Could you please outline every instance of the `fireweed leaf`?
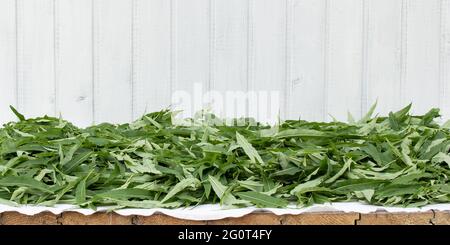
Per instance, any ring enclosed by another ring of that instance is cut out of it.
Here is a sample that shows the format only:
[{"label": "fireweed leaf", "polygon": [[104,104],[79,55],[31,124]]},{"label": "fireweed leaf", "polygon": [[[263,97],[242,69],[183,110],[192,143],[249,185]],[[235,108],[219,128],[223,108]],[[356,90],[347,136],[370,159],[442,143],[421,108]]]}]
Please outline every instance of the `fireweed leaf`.
[{"label": "fireweed leaf", "polygon": [[198,184],[199,186],[200,182],[198,179],[193,178],[189,178],[181,181],[174,186],[162,200],[161,202],[163,203],[165,202],[178,193],[188,187],[192,187],[195,188]]},{"label": "fireweed leaf", "polygon": [[9,205],[22,204],[53,205],[63,203],[92,208],[99,206],[146,208],[171,208],[216,203],[235,206],[284,207],[289,204],[309,205],[331,201],[359,201],[377,205],[421,206],[432,203],[448,202],[450,190],[448,178],[450,171],[450,131],[449,122],[441,126],[436,121],[440,110],[433,108],[423,115],[411,115],[411,104],[396,112],[373,117],[375,110],[375,103],[360,120],[350,117],[351,123],[338,122],[311,122],[303,120],[290,120],[280,121],[275,125],[260,123],[250,118],[222,119],[209,112],[203,111],[192,118],[177,120],[175,112],[164,110],[147,114],[133,122],[121,124],[102,123],[85,128],[80,128],[63,119],[45,116],[36,118],[26,118],[15,109],[10,108],[19,120],[5,124],[0,129],[0,203]]},{"label": "fireweed leaf", "polygon": [[253,191],[250,191],[246,192],[240,192],[236,193],[237,195],[238,196],[245,200],[247,200],[256,205],[264,207],[283,207],[287,206],[288,202],[287,201],[280,198],[271,197],[271,196],[257,192]]},{"label": "fireweed leaf", "polygon": [[253,162],[255,162],[255,158],[258,162],[259,163],[264,163],[262,159],[254,147],[249,143],[245,137],[240,134],[237,131],[236,133],[236,137],[237,143],[244,151],[251,160]]},{"label": "fireweed leaf", "polygon": [[0,186],[7,186],[5,187],[12,186],[27,187],[32,189],[36,189],[47,193],[53,193],[53,192],[49,186],[41,182],[29,177],[21,176],[8,176],[0,178]]}]

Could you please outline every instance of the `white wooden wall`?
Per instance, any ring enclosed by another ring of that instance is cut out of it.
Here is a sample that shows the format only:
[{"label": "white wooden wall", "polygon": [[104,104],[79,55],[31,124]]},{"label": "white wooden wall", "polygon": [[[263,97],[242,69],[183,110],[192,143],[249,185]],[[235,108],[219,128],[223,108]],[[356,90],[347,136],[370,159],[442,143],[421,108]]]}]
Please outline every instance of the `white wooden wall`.
[{"label": "white wooden wall", "polygon": [[144,113],[161,109],[169,106],[172,92],[181,89],[190,90],[194,82],[201,83],[204,88],[221,91],[236,90],[279,90],[281,94],[280,109],[282,118],[301,118],[313,120],[329,120],[329,114],[344,120],[348,110],[356,117],[366,112],[373,102],[378,98],[378,112],[385,113],[412,102],[416,113],[422,113],[432,107],[440,107],[445,118],[450,118],[450,0],[0,0],[0,123],[14,119],[7,105],[14,105],[27,116],[60,115],[82,126],[97,122],[127,122]]}]

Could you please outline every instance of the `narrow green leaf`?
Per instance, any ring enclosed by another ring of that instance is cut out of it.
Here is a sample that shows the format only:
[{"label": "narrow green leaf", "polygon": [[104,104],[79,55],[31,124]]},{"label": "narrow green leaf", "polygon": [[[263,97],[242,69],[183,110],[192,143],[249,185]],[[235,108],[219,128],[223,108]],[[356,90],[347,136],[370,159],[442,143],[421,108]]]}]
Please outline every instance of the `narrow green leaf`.
[{"label": "narrow green leaf", "polygon": [[348,159],[344,164],[343,166],[335,175],[328,179],[323,182],[326,183],[331,183],[335,181],[347,171],[350,168],[352,161],[353,163],[352,159]]},{"label": "narrow green leaf", "polygon": [[93,153],[92,151],[86,151],[76,155],[68,162],[64,165],[63,166],[64,171],[66,172],[70,172],[76,167],[86,161]]},{"label": "narrow green leaf", "polygon": [[198,179],[194,178],[188,178],[181,181],[174,186],[162,200],[161,202],[164,203],[171,198],[181,191],[187,188],[187,187],[196,188],[200,183],[200,181]]},{"label": "narrow green leaf", "polygon": [[219,198],[222,199],[226,191],[227,187],[222,184],[217,178],[209,174],[208,179],[214,191]]},{"label": "narrow green leaf", "polygon": [[370,107],[366,114],[358,121],[359,124],[364,123],[365,123],[370,120],[376,108],[378,101],[376,100],[374,104]]},{"label": "narrow green leaf", "polygon": [[264,191],[263,190],[264,185],[262,183],[255,181],[250,180],[246,180],[244,181],[238,181],[238,182],[240,185],[241,186],[252,191],[260,192]]},{"label": "narrow green leaf", "polygon": [[253,191],[249,191],[247,192],[240,192],[236,193],[239,197],[250,202],[262,207],[286,207],[288,203],[287,201],[279,198],[272,197],[268,195],[262,194],[258,192]]},{"label": "narrow green leaf", "polygon": [[310,188],[316,187],[320,185],[323,181],[323,177],[319,177],[319,178],[314,179],[298,185],[293,189],[290,192],[291,195],[298,195],[303,193]]},{"label": "narrow green leaf", "polygon": [[86,178],[83,178],[77,186],[76,191],[76,196],[75,200],[78,205],[80,205],[86,202]]},{"label": "narrow green leaf", "polygon": [[236,133],[236,137],[237,143],[244,151],[253,163],[255,162],[255,158],[259,163],[264,163],[264,162],[254,147],[246,140],[244,136],[243,136],[237,132]]},{"label": "narrow green leaf", "polygon": [[439,153],[435,155],[432,159],[433,164],[434,163],[438,163],[445,162],[449,167],[450,169],[450,155],[448,154],[442,153],[444,152],[439,152]]},{"label": "narrow green leaf", "polygon": [[51,187],[41,182],[29,177],[21,176],[7,176],[5,177],[0,177],[0,186],[21,186],[39,190],[48,193],[53,193],[53,191],[51,191]]},{"label": "narrow green leaf", "polygon": [[300,129],[289,129],[280,131],[275,137],[278,138],[298,137],[333,137],[333,135],[331,134],[327,134],[323,132],[315,130],[309,129],[304,129],[298,128]]},{"label": "narrow green leaf", "polygon": [[24,121],[26,120],[24,116],[25,115],[20,114],[14,107],[10,105],[10,108],[11,110],[16,116],[20,121]]},{"label": "narrow green leaf", "polygon": [[347,119],[348,123],[353,124],[355,123],[355,120],[353,116],[350,111],[347,111]]},{"label": "narrow green leaf", "polygon": [[277,171],[270,175],[272,177],[288,175],[294,175],[299,172],[301,171],[301,169],[297,167],[293,166],[291,167]]},{"label": "narrow green leaf", "polygon": [[97,194],[94,199],[106,198],[123,200],[127,200],[131,198],[133,198],[148,199],[151,195],[150,191],[142,189],[126,188],[128,189],[120,189],[112,190],[105,192]]},{"label": "narrow green leaf", "polygon": [[237,200],[231,192],[230,194],[230,189],[223,185],[217,178],[212,176],[213,175],[209,175],[208,178],[212,188],[217,196],[218,196],[221,202],[222,203],[228,205],[240,204],[244,204],[246,203],[241,201],[243,200]]},{"label": "narrow green leaf", "polygon": [[420,185],[416,184],[414,185],[394,185],[386,186],[381,189],[377,190],[375,194],[377,198],[383,198],[395,196],[399,196],[409,194],[413,194],[418,192],[420,187]]}]

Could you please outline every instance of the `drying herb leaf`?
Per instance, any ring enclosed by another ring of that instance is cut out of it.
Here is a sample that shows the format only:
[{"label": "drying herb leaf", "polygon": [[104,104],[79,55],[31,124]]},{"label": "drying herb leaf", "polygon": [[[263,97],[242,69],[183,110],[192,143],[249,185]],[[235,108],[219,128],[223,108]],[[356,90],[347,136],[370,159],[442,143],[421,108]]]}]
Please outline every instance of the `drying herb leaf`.
[{"label": "drying herb leaf", "polygon": [[[131,123],[116,125],[104,123],[82,129],[62,119],[51,117],[27,118],[11,106],[13,112],[19,120],[5,124],[0,130],[0,203],[9,205],[24,204],[54,205],[62,203],[94,208],[100,206],[147,208],[163,207],[168,208],[213,203],[243,207],[251,205],[262,207],[286,207],[289,203],[303,206],[331,201],[335,202],[353,200],[380,205],[419,206],[431,203],[449,202],[450,198],[450,122],[440,126],[435,120],[439,115],[439,109],[432,109],[423,115],[410,115],[411,104],[399,111],[390,113],[386,116],[374,115],[376,109],[374,104],[359,121],[349,114],[350,122],[310,122],[302,120],[285,120],[273,126],[256,122],[252,119],[221,119],[209,113],[202,113],[182,124],[176,124],[172,119],[176,112],[165,110],[148,114]],[[239,122],[239,124],[226,126],[230,122]]]},{"label": "drying herb leaf", "polygon": [[287,201],[280,198],[271,197],[271,196],[257,192],[253,191],[250,191],[246,192],[239,192],[235,194],[243,199],[262,207],[283,207],[287,206],[288,202]]}]

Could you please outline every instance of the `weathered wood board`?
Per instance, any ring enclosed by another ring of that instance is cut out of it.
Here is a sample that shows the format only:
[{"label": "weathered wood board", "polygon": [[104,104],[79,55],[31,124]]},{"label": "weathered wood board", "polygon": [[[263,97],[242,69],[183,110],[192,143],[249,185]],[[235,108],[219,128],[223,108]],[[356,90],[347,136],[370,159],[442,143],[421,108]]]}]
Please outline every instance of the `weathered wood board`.
[{"label": "weathered wood board", "polygon": [[57,215],[47,212],[29,216],[15,212],[5,212],[0,215],[0,225],[24,225],[28,224],[37,225],[397,225],[441,225],[450,224],[450,212],[432,211],[427,212],[415,213],[395,213],[379,212],[366,214],[354,213],[329,212],[325,213],[307,213],[296,215],[282,215],[278,216],[270,213],[253,213],[237,218],[228,218],[219,220],[207,221],[198,221],[186,220],[175,218],[162,214],[156,214],[149,216],[122,216],[115,213],[97,213],[87,216],[74,212],[67,212]]}]

